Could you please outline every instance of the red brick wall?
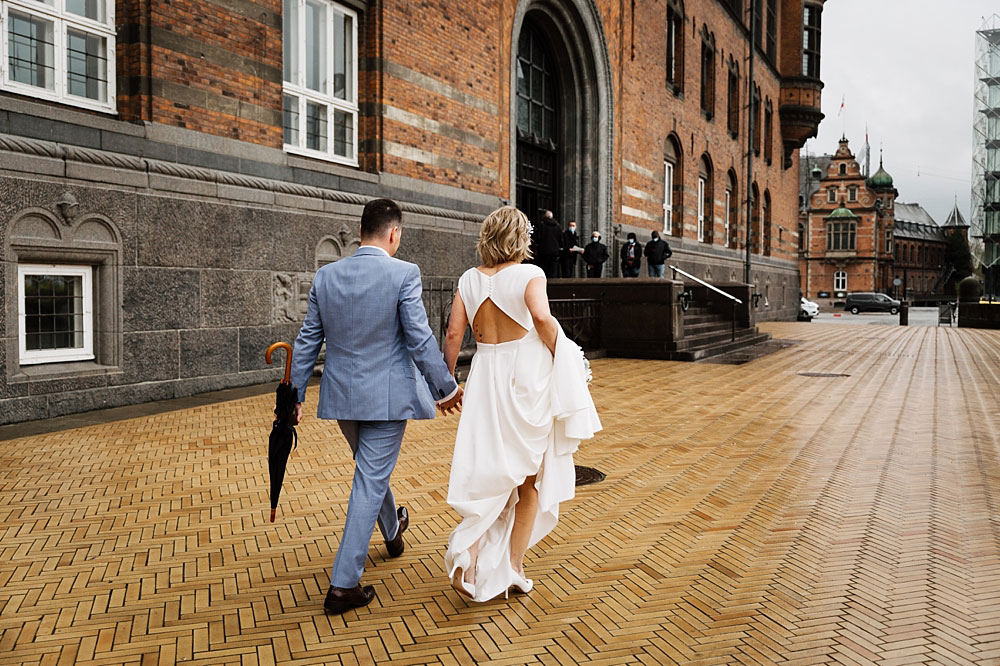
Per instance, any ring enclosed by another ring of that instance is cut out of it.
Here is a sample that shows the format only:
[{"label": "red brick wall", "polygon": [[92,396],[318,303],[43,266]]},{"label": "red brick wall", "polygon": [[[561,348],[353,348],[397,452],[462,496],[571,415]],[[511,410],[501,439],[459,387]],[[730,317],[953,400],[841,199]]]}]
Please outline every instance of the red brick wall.
[{"label": "red brick wall", "polygon": [[[361,167],[433,181],[503,198],[514,198],[509,169],[509,128],[511,34],[517,2],[480,0],[411,2],[407,0],[383,0],[360,14],[359,133]],[[610,59],[614,100],[613,219],[650,230],[662,227],[662,184],[624,166],[631,162],[655,174],[663,174],[663,145],[669,132],[676,132],[683,146],[683,237],[695,237],[697,177],[700,155],[708,153],[714,166],[713,185],[712,243],[725,243],[723,202],[729,168],[738,174],[739,219],[733,221],[743,234],[746,196],[745,160],[748,90],[746,29],[716,0],[687,0],[684,27],[685,94],[678,98],[665,84],[665,2],[641,2],[633,4],[612,0],[597,1]],[[277,113],[281,111],[281,57],[280,0],[245,0],[246,8],[260,7],[261,19],[228,12],[211,2],[119,0],[119,21],[170,32],[271,67],[279,76],[263,76],[158,45],[153,48],[149,73],[155,80],[245,103]],[[794,259],[797,248],[797,154],[790,168],[784,168],[779,107],[780,80],[774,68],[758,59],[756,82],[773,108],[773,164],[756,158],[754,182],[772,199],[770,253],[777,258]],[[283,145],[281,127],[243,114],[227,113],[180,101],[166,92],[149,101],[136,90],[128,90],[118,98],[122,115],[276,147]],[[699,105],[701,33],[703,23],[716,38],[715,117],[705,120]],[[731,139],[726,123],[728,57],[731,53],[740,62],[741,98],[740,134]],[[478,100],[496,112],[468,105],[389,72],[385,63],[399,65]],[[146,48],[139,38],[120,48],[119,67],[126,77],[146,74]],[[782,16],[779,33],[779,52],[785,60],[801,39],[800,18]],[[444,132],[378,114],[383,105],[446,125],[454,132]],[[623,214],[622,206],[645,213],[641,216]],[[646,192],[647,198],[633,196],[635,191]]]},{"label": "red brick wall", "polygon": [[[118,99],[119,112],[124,119],[156,122],[274,147],[281,147],[282,133],[280,124],[263,123],[250,112],[225,113],[209,104],[199,105],[180,100],[166,91],[158,94],[157,82],[172,84],[277,112],[281,110],[281,89],[282,43],[281,26],[267,17],[281,16],[281,0],[246,0],[244,14],[231,12],[216,4],[194,0],[172,0],[168,2],[152,2],[148,0],[118,0],[116,10],[119,27],[129,26],[118,55],[118,76],[125,81],[133,77],[152,76],[153,101],[124,82],[120,87]],[[277,69],[278,76],[268,78],[254,71],[255,67],[224,66],[196,49],[181,51],[158,44],[158,31],[170,33]],[[150,54],[146,41],[151,33],[153,46]],[[259,18],[253,18],[255,7],[260,7]]]},{"label": "red brick wall", "polygon": [[[683,229],[675,229],[675,235],[697,238],[697,184],[701,155],[708,154],[713,165],[712,244],[724,245],[724,196],[730,167],[736,172],[740,218],[736,222],[741,242],[745,233],[746,185],[747,105],[749,98],[747,68],[748,49],[744,29],[719,2],[705,1],[685,3],[683,96],[676,96],[666,86],[666,44],[663,32],[665,10],[662,3],[636,3],[634,61],[629,44],[625,49],[620,107],[624,121],[618,155],[659,175],[663,173],[664,146],[667,136],[675,131],[683,146]],[[770,99],[773,109],[773,160],[769,166],[764,159],[764,150],[754,161],[754,179],[762,195],[769,191],[772,202],[770,255],[789,260],[797,255],[797,154],[790,169],[783,168],[780,124],[778,109],[780,81],[775,71],[758,56],[754,78],[761,91],[762,107]],[[622,204],[662,220],[662,203],[628,193],[626,187],[662,198],[662,183],[622,166],[618,161],[622,183],[615,212],[627,224],[654,229],[661,223],[622,213]],[[715,35],[715,114],[707,121],[700,104],[702,25]],[[741,108],[738,137],[732,138],[727,129],[728,61],[731,54],[739,63]],[[626,14],[625,19],[631,33],[632,17]]]}]

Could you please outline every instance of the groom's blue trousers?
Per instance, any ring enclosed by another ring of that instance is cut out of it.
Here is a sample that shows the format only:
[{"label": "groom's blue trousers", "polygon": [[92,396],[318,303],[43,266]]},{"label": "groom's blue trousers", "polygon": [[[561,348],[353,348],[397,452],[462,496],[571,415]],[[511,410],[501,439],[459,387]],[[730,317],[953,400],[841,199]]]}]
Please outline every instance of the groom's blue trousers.
[{"label": "groom's blue trousers", "polygon": [[359,584],[363,573],[373,529],[377,522],[383,537],[387,542],[395,538],[399,527],[395,501],[389,485],[390,477],[396,463],[407,421],[342,421],[338,423],[354,454],[355,470],[343,534],[334,563],[331,576],[331,585],[342,588],[353,588]]}]

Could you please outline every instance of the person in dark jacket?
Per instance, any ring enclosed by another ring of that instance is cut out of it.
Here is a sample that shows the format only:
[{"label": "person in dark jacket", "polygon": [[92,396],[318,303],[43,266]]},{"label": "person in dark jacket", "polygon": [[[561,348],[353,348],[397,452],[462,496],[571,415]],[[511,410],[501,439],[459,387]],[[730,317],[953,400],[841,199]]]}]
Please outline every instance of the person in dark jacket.
[{"label": "person in dark jacket", "polygon": [[601,278],[604,264],[608,260],[609,256],[608,248],[604,244],[600,242],[601,236],[599,232],[595,230],[592,234],[592,241],[585,246],[583,253],[583,259],[586,266],[587,274],[587,278]]},{"label": "person in dark jacket", "polygon": [[567,228],[562,237],[562,248],[560,258],[560,277],[565,278],[572,278],[576,277],[576,269],[579,256],[582,251],[575,221],[570,221]]},{"label": "person in dark jacket", "polygon": [[642,257],[642,248],[637,242],[637,238],[635,233],[629,232],[627,236],[627,241],[623,246],[620,254],[621,266],[623,277],[630,278],[637,278],[640,272]]},{"label": "person in dark jacket", "polygon": [[557,278],[557,269],[562,247],[563,233],[554,219],[551,211],[547,210],[543,214],[540,228],[536,230],[537,236],[537,246],[535,258],[536,262],[543,270],[547,278]]},{"label": "person in dark jacket", "polygon": [[664,277],[664,265],[666,260],[672,256],[672,251],[667,242],[661,239],[659,233],[654,230],[651,234],[652,239],[645,245],[644,254],[647,260],[647,264],[648,276],[654,278],[660,278]]}]

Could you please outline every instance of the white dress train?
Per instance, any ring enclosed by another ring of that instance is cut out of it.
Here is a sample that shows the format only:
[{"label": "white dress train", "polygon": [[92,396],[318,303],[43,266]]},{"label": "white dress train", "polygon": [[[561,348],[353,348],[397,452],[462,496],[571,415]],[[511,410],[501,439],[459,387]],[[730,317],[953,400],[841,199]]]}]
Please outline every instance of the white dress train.
[{"label": "white dress train", "polygon": [[520,580],[510,565],[510,542],[519,487],[527,477],[535,474],[539,503],[529,548],[545,537],[558,523],[559,503],[574,497],[575,475],[573,456],[581,440],[590,438],[602,428],[587,385],[582,350],[559,330],[554,357],[538,336],[523,297],[529,280],[545,275],[536,265],[514,265],[489,276],[474,268],[464,273],[458,285],[470,322],[486,299],[528,331],[522,339],[496,344],[478,344],[468,377],[450,475],[448,501],[463,519],[450,536],[444,563],[450,579],[459,567],[465,571],[471,562],[469,548],[480,540],[473,597],[477,602],[492,599]]}]

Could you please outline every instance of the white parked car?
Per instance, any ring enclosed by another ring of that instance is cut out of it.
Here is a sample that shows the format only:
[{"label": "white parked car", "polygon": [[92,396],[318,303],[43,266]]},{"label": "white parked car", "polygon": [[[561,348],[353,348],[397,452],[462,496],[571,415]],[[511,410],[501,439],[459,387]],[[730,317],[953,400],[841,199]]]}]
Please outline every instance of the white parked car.
[{"label": "white parked car", "polygon": [[819,305],[802,297],[800,300],[800,309],[798,319],[801,321],[810,321],[819,314]]}]

